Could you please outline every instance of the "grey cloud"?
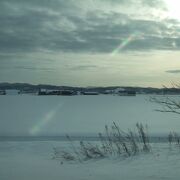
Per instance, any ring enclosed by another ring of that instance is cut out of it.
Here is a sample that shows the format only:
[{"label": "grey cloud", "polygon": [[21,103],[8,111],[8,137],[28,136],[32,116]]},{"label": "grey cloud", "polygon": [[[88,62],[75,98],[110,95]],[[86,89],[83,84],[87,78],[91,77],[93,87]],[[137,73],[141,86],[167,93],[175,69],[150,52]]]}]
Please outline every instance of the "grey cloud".
[{"label": "grey cloud", "polygon": [[142,4],[146,6],[153,7],[161,7],[161,8],[165,7],[165,4],[163,0],[99,0],[103,2],[107,2],[107,1],[111,3],[116,5],[119,4],[128,4],[129,6],[137,4]]},{"label": "grey cloud", "polygon": [[38,70],[39,71],[47,71],[45,72],[49,71],[53,71],[56,69],[52,68],[38,67],[33,67],[19,66],[14,66],[13,69],[18,69],[23,70],[21,69],[28,70],[33,71],[31,70],[36,71]]},{"label": "grey cloud", "polygon": [[[135,38],[121,50],[154,50],[158,49],[162,50],[166,49],[175,50],[180,50],[180,33],[179,22],[174,20],[167,20],[160,22],[149,20],[135,19],[127,14],[118,12],[105,12],[101,9],[88,11],[83,14],[81,11],[82,9],[80,1],[66,0],[56,0],[52,1],[44,0],[34,0],[30,1],[18,0],[2,0],[0,3],[0,20],[1,24],[0,31],[0,52],[33,52],[45,49],[53,51],[74,52],[111,52],[132,35],[134,33]],[[163,3],[161,0],[155,0],[151,1],[139,0],[138,2],[147,6],[156,7],[161,7]],[[110,0],[97,0],[102,3],[109,2],[113,4],[120,3],[124,4],[129,3],[135,4],[135,0],[126,0],[128,1],[120,0],[116,1]],[[95,4],[97,2],[92,0]]]},{"label": "grey cloud", "polygon": [[72,70],[78,71],[81,70],[92,70],[98,68],[96,65],[82,65],[78,66],[75,66],[69,69]]},{"label": "grey cloud", "polygon": [[165,72],[170,73],[171,73],[175,74],[180,73],[180,72],[179,68],[178,70],[169,70]]},{"label": "grey cloud", "polygon": [[166,6],[163,0],[149,0],[151,1],[147,0],[140,0],[142,4],[152,7],[158,7],[164,9],[166,9]]},{"label": "grey cloud", "polygon": [[0,66],[0,69],[4,70],[7,69],[12,69],[10,68],[20,70],[36,71],[45,71],[46,72],[51,71],[55,71],[55,68],[50,68],[42,67],[38,67],[24,66],[15,66],[9,67],[9,64],[5,65],[7,66]]}]

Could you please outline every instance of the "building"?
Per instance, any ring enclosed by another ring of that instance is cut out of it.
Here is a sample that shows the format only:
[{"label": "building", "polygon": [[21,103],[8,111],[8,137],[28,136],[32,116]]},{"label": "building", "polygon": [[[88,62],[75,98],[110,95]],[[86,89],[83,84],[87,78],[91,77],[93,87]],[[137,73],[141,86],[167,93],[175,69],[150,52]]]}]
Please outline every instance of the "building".
[{"label": "building", "polygon": [[136,96],[136,92],[132,90],[127,90],[122,88],[118,88],[114,90],[114,93],[120,96]]},{"label": "building", "polygon": [[54,95],[69,96],[74,95],[74,91],[66,90],[51,90],[41,89],[38,93],[38,95]]},{"label": "building", "polygon": [[0,90],[0,95],[6,95],[6,91],[4,90]]},{"label": "building", "polygon": [[82,92],[83,95],[99,95],[99,93],[97,92]]}]

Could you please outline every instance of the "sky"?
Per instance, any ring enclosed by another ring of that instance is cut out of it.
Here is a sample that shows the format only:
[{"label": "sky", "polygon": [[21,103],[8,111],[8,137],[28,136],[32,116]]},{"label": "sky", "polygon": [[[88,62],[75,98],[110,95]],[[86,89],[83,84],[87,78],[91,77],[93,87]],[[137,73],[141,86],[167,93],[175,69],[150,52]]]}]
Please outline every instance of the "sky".
[{"label": "sky", "polygon": [[173,83],[179,83],[180,71],[180,13],[179,9],[180,5],[180,0],[77,0],[0,0],[0,82],[22,82],[36,84],[49,84],[71,86],[129,86],[160,87]]}]

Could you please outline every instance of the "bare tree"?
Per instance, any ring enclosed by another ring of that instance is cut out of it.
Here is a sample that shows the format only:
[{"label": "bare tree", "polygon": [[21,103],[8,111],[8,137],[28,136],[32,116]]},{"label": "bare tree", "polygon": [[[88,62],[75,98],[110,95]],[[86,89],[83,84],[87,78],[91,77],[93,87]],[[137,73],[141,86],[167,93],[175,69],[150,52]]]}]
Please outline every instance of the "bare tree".
[{"label": "bare tree", "polygon": [[156,109],[156,111],[163,112],[169,112],[173,113],[180,114],[180,100],[177,100],[173,98],[167,97],[160,98],[154,97],[150,97],[150,101],[153,102],[157,103],[161,105],[161,109]]},{"label": "bare tree", "polygon": [[[160,109],[156,109],[156,111],[163,112],[169,112],[173,113],[180,114],[180,99],[177,99],[176,95],[175,97],[170,96],[172,97],[163,96],[163,97],[152,96],[154,97],[150,97],[150,101],[158,104],[162,106],[161,107]],[[171,89],[180,90],[180,85],[178,84],[172,83],[172,88],[166,88],[168,87],[163,86],[165,90]]]}]

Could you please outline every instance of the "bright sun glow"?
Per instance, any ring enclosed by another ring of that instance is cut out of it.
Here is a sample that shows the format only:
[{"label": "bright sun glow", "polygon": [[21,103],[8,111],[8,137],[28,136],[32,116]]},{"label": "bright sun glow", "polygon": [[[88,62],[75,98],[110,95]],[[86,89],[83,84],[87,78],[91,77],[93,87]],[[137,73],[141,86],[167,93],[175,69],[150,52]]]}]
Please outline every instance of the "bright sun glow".
[{"label": "bright sun glow", "polygon": [[168,11],[168,15],[170,18],[174,18],[178,20],[180,20],[180,0],[165,0],[165,2],[167,6]]}]

